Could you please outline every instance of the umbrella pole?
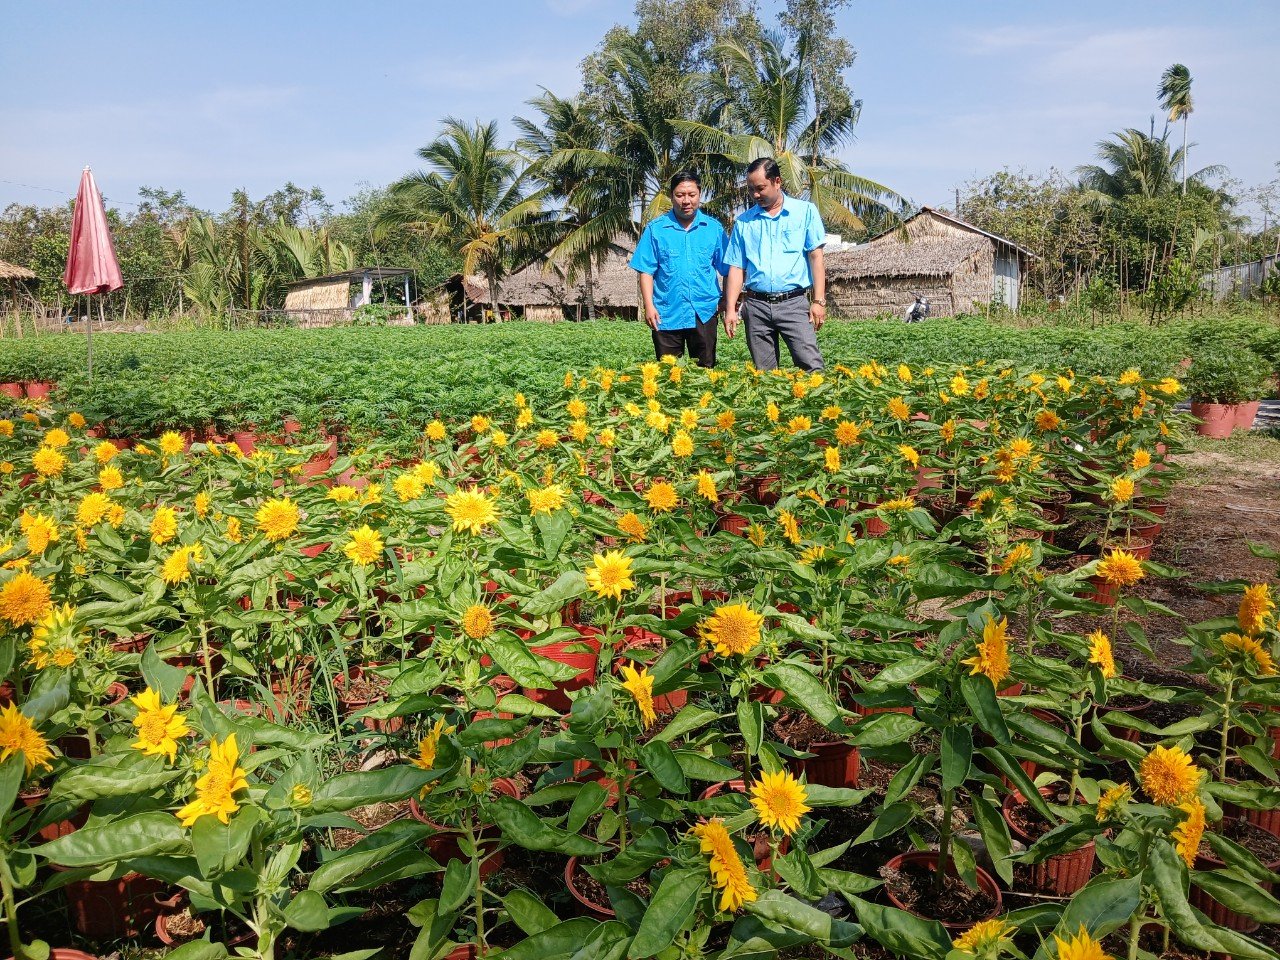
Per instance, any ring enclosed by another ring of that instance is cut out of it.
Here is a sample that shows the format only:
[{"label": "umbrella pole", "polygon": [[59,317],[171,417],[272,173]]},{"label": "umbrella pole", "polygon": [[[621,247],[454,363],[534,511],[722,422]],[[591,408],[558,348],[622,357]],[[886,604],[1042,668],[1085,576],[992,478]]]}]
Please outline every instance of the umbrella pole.
[{"label": "umbrella pole", "polygon": [[[92,370],[93,353],[92,344],[92,310],[90,305],[86,304],[88,308],[86,311],[87,331],[87,371],[89,383],[92,384],[93,375]],[[101,301],[99,305],[101,308]]]}]

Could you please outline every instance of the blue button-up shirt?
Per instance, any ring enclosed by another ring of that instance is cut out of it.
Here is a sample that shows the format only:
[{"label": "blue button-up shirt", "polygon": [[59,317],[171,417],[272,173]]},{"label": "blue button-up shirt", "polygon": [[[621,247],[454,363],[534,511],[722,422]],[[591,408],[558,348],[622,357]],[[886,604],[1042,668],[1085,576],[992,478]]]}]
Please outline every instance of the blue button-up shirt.
[{"label": "blue button-up shirt", "polygon": [[808,201],[785,195],[782,208],[777,216],[770,216],[757,204],[736,219],[724,259],[726,266],[743,268],[746,289],[767,293],[779,293],[813,285],[807,254],[826,243],[825,229],[816,207]]},{"label": "blue button-up shirt", "polygon": [[715,315],[721,298],[719,278],[728,271],[723,265],[723,256],[727,240],[726,232],[718,221],[698,210],[687,231],[672,210],[650,222],[642,234],[630,263],[631,269],[654,276],[654,305],[659,313],[659,330],[689,329]]}]

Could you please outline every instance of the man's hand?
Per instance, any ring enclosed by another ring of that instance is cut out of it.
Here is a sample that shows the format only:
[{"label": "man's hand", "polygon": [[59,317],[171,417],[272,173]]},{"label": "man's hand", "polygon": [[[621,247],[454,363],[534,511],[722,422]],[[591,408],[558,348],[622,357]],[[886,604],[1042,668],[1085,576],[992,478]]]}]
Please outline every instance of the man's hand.
[{"label": "man's hand", "polygon": [[826,306],[816,303],[810,303],[809,319],[815,331],[820,330],[826,319]]},{"label": "man's hand", "polygon": [[659,329],[660,318],[659,314],[655,306],[651,305],[646,307],[646,320],[651,329],[655,331]]},{"label": "man's hand", "polygon": [[739,323],[739,317],[736,310],[729,310],[725,312],[724,323],[727,336],[731,339],[734,339]]}]

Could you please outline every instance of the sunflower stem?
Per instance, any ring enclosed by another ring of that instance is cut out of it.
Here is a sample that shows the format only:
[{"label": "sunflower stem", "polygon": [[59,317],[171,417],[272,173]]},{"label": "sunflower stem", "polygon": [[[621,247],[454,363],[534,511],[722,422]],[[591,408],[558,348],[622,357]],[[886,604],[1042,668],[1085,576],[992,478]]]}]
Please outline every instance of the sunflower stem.
[{"label": "sunflower stem", "polygon": [[6,926],[14,960],[29,960],[30,956],[22,942],[17,920],[17,909],[14,893],[14,884],[10,871],[7,847],[0,856],[0,888],[2,892]]},{"label": "sunflower stem", "polygon": [[210,698],[217,702],[208,638],[208,623],[201,619],[200,628],[201,650],[206,681]]},{"label": "sunflower stem", "polygon": [[954,788],[943,791],[943,806],[942,821],[940,827],[939,852],[938,861],[934,882],[936,891],[941,894],[944,885],[946,872],[950,864],[950,854],[952,827],[952,819],[954,800]]},{"label": "sunflower stem", "polygon": [[1228,676],[1224,692],[1222,725],[1220,735],[1220,751],[1218,767],[1218,780],[1225,780],[1226,776],[1229,751],[1230,714],[1233,701],[1233,690],[1235,678],[1233,669]]},{"label": "sunflower stem", "polygon": [[1129,928],[1128,960],[1137,960],[1139,953],[1139,943],[1141,926],[1145,917],[1145,911],[1141,910],[1134,913],[1130,919]]}]

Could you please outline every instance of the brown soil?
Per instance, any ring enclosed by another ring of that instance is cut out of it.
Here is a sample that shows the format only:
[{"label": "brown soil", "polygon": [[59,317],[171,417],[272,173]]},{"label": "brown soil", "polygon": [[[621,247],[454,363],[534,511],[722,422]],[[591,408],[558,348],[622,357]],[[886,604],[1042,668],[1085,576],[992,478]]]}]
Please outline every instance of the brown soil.
[{"label": "brown soil", "polygon": [[348,702],[371,702],[383,698],[390,682],[387,678],[372,674],[367,674],[356,680],[348,678],[340,685],[339,692],[342,699]]},{"label": "brown soil", "polygon": [[[1213,831],[1219,835],[1235,842],[1257,857],[1264,864],[1280,863],[1280,838],[1247,821],[1234,819],[1224,821]],[[1202,842],[1198,851],[1198,855],[1218,859],[1206,842]]]},{"label": "brown soil", "polygon": [[394,820],[407,815],[409,811],[408,800],[395,803],[379,803],[354,809],[348,815],[366,829],[362,831],[353,829],[341,828],[333,829],[333,844],[335,849],[346,849],[356,844],[368,834]]},{"label": "brown soil", "polygon": [[[588,900],[594,904],[601,906],[610,907],[610,899],[606,887],[583,869],[579,869],[574,873],[579,892]],[[651,889],[647,877],[641,877],[626,884],[625,888],[648,902],[651,895]]]},{"label": "brown soil", "polygon": [[920,864],[906,864],[900,871],[881,867],[880,874],[896,899],[918,915],[947,922],[971,924],[989,917],[996,906],[995,901],[983,891],[970,889],[959,877],[946,875],[940,895],[935,886],[936,872]]},{"label": "brown soil", "polygon": [[202,919],[191,914],[188,907],[182,910],[166,916],[165,923],[166,932],[175,940],[180,941],[196,938],[204,933],[207,924]]},{"label": "brown soil", "polygon": [[[1013,821],[1014,825],[1033,841],[1037,840],[1054,829],[1057,825],[1046,820],[1028,804],[1021,803],[1012,806],[1009,811],[1009,819]],[[1066,802],[1067,796],[1065,792],[1058,796],[1048,798],[1049,802],[1062,804]]]},{"label": "brown soil", "polygon": [[824,727],[802,710],[784,710],[778,720],[773,723],[770,729],[775,738],[780,742],[798,751],[807,751],[812,744],[826,742],[838,739],[837,735]]},{"label": "brown soil", "polygon": [[1117,696],[1109,697],[1102,709],[1105,710],[1131,710],[1140,707],[1149,702],[1149,698],[1143,697],[1138,695],[1123,694]]}]

